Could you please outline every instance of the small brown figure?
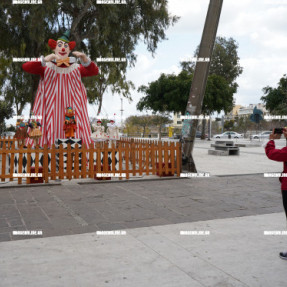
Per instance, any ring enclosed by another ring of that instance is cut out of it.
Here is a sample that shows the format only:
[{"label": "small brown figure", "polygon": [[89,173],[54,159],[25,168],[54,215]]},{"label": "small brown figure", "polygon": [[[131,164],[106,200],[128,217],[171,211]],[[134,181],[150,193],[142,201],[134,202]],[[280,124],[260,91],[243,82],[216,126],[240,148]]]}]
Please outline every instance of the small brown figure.
[{"label": "small brown figure", "polygon": [[41,125],[40,122],[36,121],[37,118],[35,116],[33,112],[31,112],[31,122],[29,124],[30,129],[29,134],[29,138],[33,139],[34,141],[34,145],[35,147],[38,146],[39,142],[40,137],[41,139],[42,134],[41,130],[38,128],[42,126]]},{"label": "small brown figure", "polygon": [[77,128],[75,117],[75,114],[72,108],[67,106],[65,116],[64,128],[65,134],[65,138],[72,138],[76,137],[74,135],[75,131]]},{"label": "small brown figure", "polygon": [[16,128],[16,132],[14,136],[18,143],[18,147],[22,146],[24,144],[25,140],[28,136],[27,129],[27,123],[25,123],[23,119],[19,119],[19,121],[17,121]]}]

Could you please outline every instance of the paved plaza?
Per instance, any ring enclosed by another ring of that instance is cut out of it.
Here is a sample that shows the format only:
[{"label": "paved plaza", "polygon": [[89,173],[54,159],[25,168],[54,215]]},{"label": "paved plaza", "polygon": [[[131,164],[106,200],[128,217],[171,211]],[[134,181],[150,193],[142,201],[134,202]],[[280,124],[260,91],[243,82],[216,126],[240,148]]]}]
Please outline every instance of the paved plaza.
[{"label": "paved plaza", "polygon": [[[240,156],[215,156],[207,154],[211,143],[207,141],[195,141],[194,158],[198,171],[210,173],[210,177],[202,178],[182,178],[162,179],[151,177],[120,182],[96,183],[92,181],[65,181],[45,186],[10,186],[2,183],[0,190],[0,270],[1,286],[114,286],[168,286],[172,287],[199,286],[285,286],[287,263],[278,257],[279,252],[287,249],[287,235],[266,235],[273,231],[286,231],[286,220],[283,209],[278,178],[263,177],[266,172],[282,172],[282,164],[268,160],[262,147],[240,147]],[[38,231],[40,235],[19,235],[15,233],[25,231]],[[285,141],[277,141],[277,147],[285,147]]]}]

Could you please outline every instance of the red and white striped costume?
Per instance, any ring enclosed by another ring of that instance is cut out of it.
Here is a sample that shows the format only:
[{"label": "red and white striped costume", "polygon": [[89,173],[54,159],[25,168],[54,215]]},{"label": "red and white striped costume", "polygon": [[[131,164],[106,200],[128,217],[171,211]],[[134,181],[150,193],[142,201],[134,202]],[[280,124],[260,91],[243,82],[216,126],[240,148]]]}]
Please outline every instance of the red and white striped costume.
[{"label": "red and white striped costume", "polygon": [[[41,116],[40,122],[42,126],[42,136],[39,142],[40,146],[47,144],[50,146],[55,143],[55,140],[61,138],[65,138],[64,127],[65,111],[67,107],[72,107],[75,112],[75,117],[77,124],[77,129],[75,133],[75,138],[81,138],[83,143],[88,145],[92,142],[91,138],[91,130],[88,116],[87,105],[87,99],[86,90],[81,80],[81,77],[98,75],[98,67],[92,62],[88,67],[78,64],[73,64],[68,67],[62,66],[58,67],[52,62],[47,62],[45,67],[41,66],[41,62],[28,62],[23,64],[23,69],[27,72],[41,75],[41,76],[33,108],[34,115]],[[26,144],[33,144],[33,140],[28,138]]]}]

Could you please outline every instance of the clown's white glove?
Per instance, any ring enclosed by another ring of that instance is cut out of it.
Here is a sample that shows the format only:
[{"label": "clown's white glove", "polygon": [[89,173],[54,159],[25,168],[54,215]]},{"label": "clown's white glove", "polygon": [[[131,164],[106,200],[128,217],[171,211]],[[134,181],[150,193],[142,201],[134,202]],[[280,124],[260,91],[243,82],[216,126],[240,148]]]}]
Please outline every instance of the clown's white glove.
[{"label": "clown's white glove", "polygon": [[80,58],[81,64],[85,67],[89,66],[91,62],[91,61],[84,53],[76,51],[72,52],[72,54],[79,58]]}]

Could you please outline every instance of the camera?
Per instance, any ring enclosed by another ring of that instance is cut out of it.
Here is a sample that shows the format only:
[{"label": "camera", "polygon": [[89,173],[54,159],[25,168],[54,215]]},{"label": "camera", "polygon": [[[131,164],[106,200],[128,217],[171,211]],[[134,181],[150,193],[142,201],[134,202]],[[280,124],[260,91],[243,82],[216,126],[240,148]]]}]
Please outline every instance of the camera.
[{"label": "camera", "polygon": [[283,132],[283,128],[275,128],[274,130],[274,134],[282,134]]}]

